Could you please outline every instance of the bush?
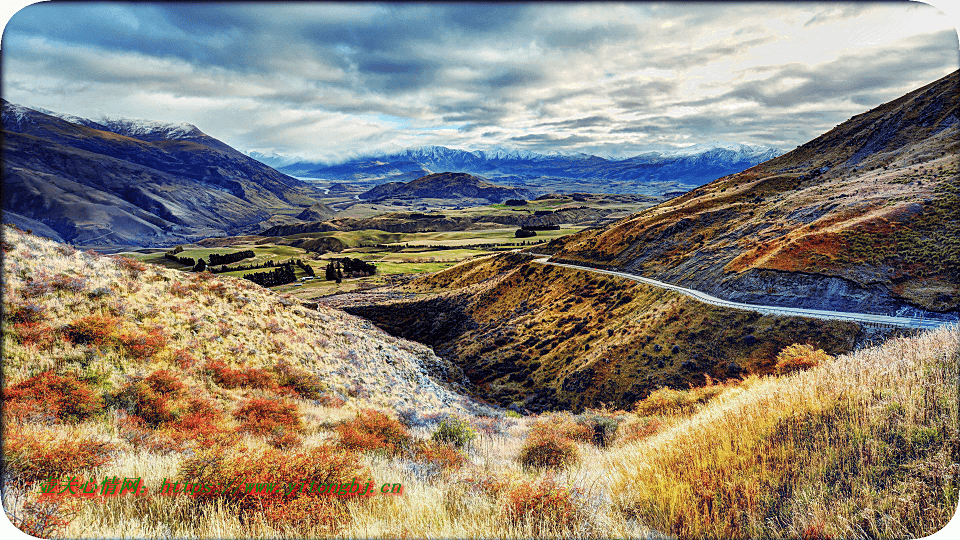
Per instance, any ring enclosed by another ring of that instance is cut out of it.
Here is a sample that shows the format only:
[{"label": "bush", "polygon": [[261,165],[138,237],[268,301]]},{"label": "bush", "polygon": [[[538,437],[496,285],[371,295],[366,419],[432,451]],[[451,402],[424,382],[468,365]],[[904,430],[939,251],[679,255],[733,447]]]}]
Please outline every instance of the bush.
[{"label": "bush", "polygon": [[577,416],[575,420],[580,425],[585,427],[591,434],[589,442],[599,447],[605,447],[614,441],[619,427],[620,420],[616,417],[609,414],[604,411],[589,411],[585,413]]},{"label": "bush", "polygon": [[157,370],[143,380],[143,381],[155,391],[163,394],[167,394],[171,397],[181,395],[185,387],[184,383],[174,374],[167,370]]},{"label": "bush", "polygon": [[637,417],[622,424],[619,430],[618,443],[625,444],[636,441],[642,440],[655,434],[662,430],[666,424],[661,418],[655,417]]},{"label": "bush", "polygon": [[249,368],[242,370],[230,368],[221,360],[208,360],[204,368],[204,372],[219,386],[230,389],[234,388],[243,387],[263,389],[276,389],[277,385],[270,373],[263,369],[257,368]]},{"label": "bush", "polygon": [[5,474],[9,474],[31,483],[53,477],[61,478],[104,465],[112,459],[111,453],[117,448],[113,444],[89,438],[63,434],[50,431],[24,432],[17,430],[10,430],[5,434],[4,449]]},{"label": "bush", "polygon": [[634,410],[639,416],[654,416],[661,415],[665,416],[683,414],[691,414],[700,408],[710,400],[724,391],[727,387],[723,385],[708,384],[706,386],[684,390],[677,390],[666,387],[662,387],[654,391],[646,398],[636,403]]},{"label": "bush", "polygon": [[370,409],[360,410],[354,419],[342,423],[334,428],[340,434],[340,445],[346,449],[361,451],[383,451],[393,455],[399,455],[410,438],[405,426],[398,421],[387,417],[384,413]]},{"label": "bush", "polygon": [[4,392],[4,401],[8,400],[25,404],[36,404],[47,410],[58,419],[77,422],[85,420],[103,411],[103,401],[85,382],[80,380],[72,373],[64,376],[60,376],[51,371],[45,371],[13,386]]},{"label": "bush", "polygon": [[43,305],[32,302],[15,304],[6,309],[6,318],[7,322],[16,323],[37,323],[43,321],[45,309]]},{"label": "bush", "polygon": [[66,326],[63,331],[66,337],[75,344],[90,344],[99,347],[115,346],[118,341],[117,331],[118,323],[118,318],[102,315],[89,315],[76,320]]},{"label": "bush", "polygon": [[156,390],[145,380],[134,380],[122,388],[115,397],[117,404],[129,413],[140,417],[149,425],[154,428],[175,420],[181,415],[181,411],[172,406],[167,396]]},{"label": "bush", "polygon": [[424,441],[417,445],[415,452],[415,460],[432,465],[442,470],[460,469],[468,461],[466,456],[451,444],[439,443],[435,441]]},{"label": "bush", "polygon": [[554,469],[558,470],[579,463],[580,459],[579,451],[574,442],[555,433],[550,432],[540,433],[532,431],[523,444],[517,459],[521,466],[528,469],[537,468]]},{"label": "bush", "polygon": [[262,509],[268,521],[278,525],[330,527],[348,520],[349,516],[344,510],[344,502],[336,497],[299,490],[288,492],[282,489],[273,493],[247,492],[247,484],[268,483],[285,487],[290,484],[306,485],[320,491],[324,485],[354,480],[365,485],[370,473],[361,464],[357,454],[327,445],[322,445],[308,449],[293,451],[269,448],[257,449],[231,447],[204,449],[183,461],[178,472],[179,481],[218,487],[196,494],[197,501],[220,500],[236,504],[243,519]]},{"label": "bush", "polygon": [[22,345],[35,348],[41,350],[45,350],[51,347],[56,341],[56,335],[54,329],[48,324],[41,322],[19,322],[12,325],[11,332]]},{"label": "bush", "polygon": [[247,399],[233,414],[241,422],[241,430],[251,433],[265,435],[288,431],[301,432],[304,428],[296,405],[283,399],[254,398]]},{"label": "bush", "polygon": [[436,430],[432,435],[432,440],[439,443],[445,443],[450,444],[459,449],[468,448],[477,436],[476,432],[467,421],[456,417],[448,417],[443,419]]},{"label": "bush", "polygon": [[124,256],[115,256],[113,258],[116,265],[120,270],[128,272],[133,277],[137,277],[144,272],[147,268],[145,264],[132,258]]},{"label": "bush", "polygon": [[133,357],[144,360],[152,358],[163,349],[167,341],[167,337],[161,328],[153,328],[146,332],[137,331],[123,332],[119,337],[119,341]]},{"label": "bush", "polygon": [[320,377],[303,369],[297,368],[282,360],[273,368],[276,375],[276,384],[282,387],[291,387],[297,394],[306,399],[320,399],[324,386]]},{"label": "bush", "polygon": [[812,368],[832,359],[833,357],[821,349],[814,349],[810,344],[792,344],[781,351],[777,356],[776,369],[776,373],[780,375]]},{"label": "bush", "polygon": [[506,519],[518,526],[529,523],[541,531],[551,533],[560,532],[556,529],[573,529],[587,517],[582,506],[577,500],[581,494],[578,489],[558,485],[552,478],[548,477],[535,484],[528,482],[520,482],[506,492],[502,512]]}]

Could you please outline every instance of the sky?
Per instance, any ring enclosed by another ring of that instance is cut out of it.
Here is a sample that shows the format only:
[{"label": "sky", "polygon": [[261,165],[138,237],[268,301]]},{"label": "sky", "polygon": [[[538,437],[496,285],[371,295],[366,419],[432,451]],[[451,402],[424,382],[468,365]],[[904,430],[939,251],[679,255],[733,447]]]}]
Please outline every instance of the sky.
[{"label": "sky", "polygon": [[474,150],[501,148],[620,157],[714,141],[735,142],[792,149],[854,116],[953,72],[960,66],[956,21],[929,5],[911,2],[746,3],[414,4],[100,3],[84,2],[31,4],[11,16],[2,38],[2,95],[10,102],[91,118],[121,117],[190,123],[241,151],[326,162],[429,145]]}]

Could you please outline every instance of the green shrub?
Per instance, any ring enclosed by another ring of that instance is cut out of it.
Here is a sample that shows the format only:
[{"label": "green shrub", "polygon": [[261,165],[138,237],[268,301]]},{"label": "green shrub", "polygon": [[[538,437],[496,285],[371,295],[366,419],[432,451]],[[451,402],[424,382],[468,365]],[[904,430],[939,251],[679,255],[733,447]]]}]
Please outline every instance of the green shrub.
[{"label": "green shrub", "polygon": [[445,443],[450,444],[457,448],[469,448],[472,442],[477,436],[476,432],[467,421],[456,417],[448,417],[443,419],[436,430],[432,435],[432,440],[439,443]]}]

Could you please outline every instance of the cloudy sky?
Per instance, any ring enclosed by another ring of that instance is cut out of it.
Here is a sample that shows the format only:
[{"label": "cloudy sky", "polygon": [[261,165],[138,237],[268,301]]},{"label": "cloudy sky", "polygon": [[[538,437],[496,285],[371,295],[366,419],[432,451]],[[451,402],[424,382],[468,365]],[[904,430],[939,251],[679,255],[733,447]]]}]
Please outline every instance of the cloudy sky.
[{"label": "cloudy sky", "polygon": [[621,4],[409,4],[99,3],[35,4],[14,14],[5,28],[2,45],[3,97],[12,102],[86,117],[117,116],[189,123],[241,150],[333,161],[359,155],[434,144],[471,150],[497,147],[621,156],[715,140],[793,148],[853,116],[958,69],[958,39],[953,20],[931,6],[917,3],[635,3]]}]

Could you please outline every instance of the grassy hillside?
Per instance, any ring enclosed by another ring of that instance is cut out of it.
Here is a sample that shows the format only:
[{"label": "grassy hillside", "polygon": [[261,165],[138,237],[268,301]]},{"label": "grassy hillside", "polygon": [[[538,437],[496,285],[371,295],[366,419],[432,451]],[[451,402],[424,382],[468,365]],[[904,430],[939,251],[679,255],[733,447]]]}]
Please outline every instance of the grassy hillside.
[{"label": "grassy hillside", "polygon": [[884,313],[906,305],[939,312],[960,310],[960,175],[958,169],[960,98],[958,72],[852,119],[796,150],[735,175],[728,176],[611,225],[554,241],[549,250],[561,257],[621,267],[739,301]]},{"label": "grassy hillside", "polygon": [[[237,538],[320,537],[514,538],[713,537],[901,538],[926,536],[941,528],[955,510],[960,489],[957,378],[960,367],[960,330],[954,326],[837,357],[794,346],[778,355],[777,373],[691,389],[657,389],[630,410],[600,409],[517,418],[480,406],[435,382],[457,373],[423,346],[390,337],[364,321],[331,309],[305,310],[290,299],[234,278],[184,274],[122,258],[99,257],[4,227],[3,232],[3,506],[12,522],[38,537]],[[229,491],[171,496],[156,494],[164,478],[181,483],[348,481],[402,484],[402,495],[340,498],[297,492],[258,497]],[[87,498],[40,496],[50,475],[63,479],[142,478],[147,494]],[[487,260],[434,276],[444,284],[476,287],[501,270]]]},{"label": "grassy hillside", "polygon": [[474,260],[416,280],[396,291],[417,293],[414,299],[346,307],[346,311],[367,317],[392,333],[431,345],[439,354],[461,368],[477,394],[505,406],[512,403],[535,410],[579,409],[601,405],[629,406],[662,385],[678,388],[703,385],[708,377],[721,380],[751,373],[771,373],[777,352],[793,342],[811,342],[833,354],[851,350],[861,329],[857,324],[772,316],[708,306],[678,294],[629,280],[533,263],[527,255],[511,253]]}]

